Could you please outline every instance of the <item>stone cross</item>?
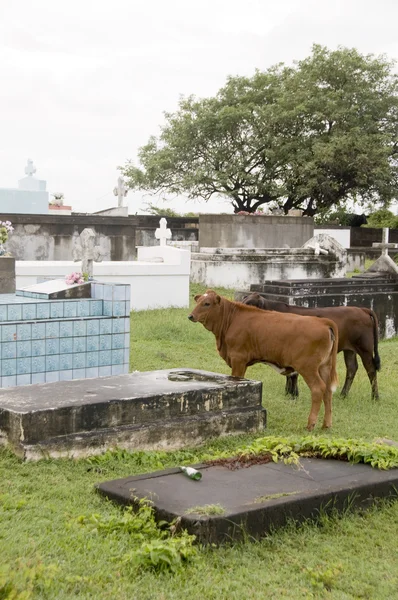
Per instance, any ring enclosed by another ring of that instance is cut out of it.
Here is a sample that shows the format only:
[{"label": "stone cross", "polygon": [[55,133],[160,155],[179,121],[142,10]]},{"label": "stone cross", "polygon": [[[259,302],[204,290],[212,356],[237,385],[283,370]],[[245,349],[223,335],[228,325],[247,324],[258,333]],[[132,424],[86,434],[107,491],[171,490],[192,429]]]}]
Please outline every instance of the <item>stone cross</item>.
[{"label": "stone cross", "polygon": [[36,173],[36,168],[33,163],[34,162],[30,159],[28,159],[27,162],[27,164],[24,171],[25,171],[25,174],[29,176],[33,176],[34,173]]},{"label": "stone cross", "polygon": [[123,199],[126,195],[127,197],[128,190],[122,177],[120,175],[117,181],[117,185],[114,189],[113,192],[116,197],[117,195],[118,201],[118,205],[119,207],[123,207]]},{"label": "stone cross", "polygon": [[171,238],[172,237],[171,230],[167,228],[167,221],[164,217],[162,218],[161,218],[159,223],[160,227],[156,229],[155,234],[156,239],[160,239],[160,246],[166,246],[166,240]]},{"label": "stone cross", "polygon": [[382,242],[380,243],[372,243],[372,247],[379,248],[382,250],[381,255],[388,256],[388,250],[391,249],[396,249],[398,248],[398,244],[394,243],[389,243],[389,228],[383,228],[382,237]]},{"label": "stone cross", "polygon": [[76,262],[80,260],[82,261],[82,274],[87,273],[89,278],[92,279],[93,275],[93,262],[102,262],[102,253],[99,246],[95,246],[95,237],[96,235],[93,229],[89,228],[85,228],[80,235],[80,243],[76,244],[73,250],[73,260]]}]

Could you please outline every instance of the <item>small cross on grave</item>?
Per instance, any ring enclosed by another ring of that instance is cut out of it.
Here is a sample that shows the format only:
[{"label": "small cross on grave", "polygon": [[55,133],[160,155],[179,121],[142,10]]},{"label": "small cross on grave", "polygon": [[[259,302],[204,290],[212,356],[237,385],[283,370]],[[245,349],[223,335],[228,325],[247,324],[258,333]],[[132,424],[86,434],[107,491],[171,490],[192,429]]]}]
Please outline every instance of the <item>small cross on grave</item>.
[{"label": "small cross on grave", "polygon": [[372,247],[381,249],[381,256],[388,256],[388,250],[391,249],[396,249],[398,248],[398,244],[394,243],[390,243],[388,242],[389,238],[389,228],[383,228],[382,238],[382,242],[380,243],[372,243]]},{"label": "small cross on grave", "polygon": [[159,228],[156,229],[155,234],[156,239],[160,239],[160,246],[166,246],[166,241],[172,237],[171,231],[167,226],[167,221],[165,218],[161,218],[159,224],[160,224]]},{"label": "small cross on grave", "polygon": [[29,176],[33,176],[36,172],[36,168],[33,163],[32,159],[28,159],[27,162],[27,164],[24,171],[25,171],[25,174]]},{"label": "small cross on grave", "polygon": [[123,200],[126,195],[127,197],[128,190],[122,177],[120,175],[117,182],[117,186],[114,188],[113,192],[116,197],[117,195],[118,201],[118,205],[119,207],[123,207]]},{"label": "small cross on grave", "polygon": [[85,228],[81,233],[79,237],[80,239],[73,249],[73,260],[76,262],[80,260],[82,261],[82,274],[87,273],[90,280],[93,278],[93,262],[102,262],[103,255],[99,246],[95,246],[95,238],[96,236],[94,230],[90,228]]}]

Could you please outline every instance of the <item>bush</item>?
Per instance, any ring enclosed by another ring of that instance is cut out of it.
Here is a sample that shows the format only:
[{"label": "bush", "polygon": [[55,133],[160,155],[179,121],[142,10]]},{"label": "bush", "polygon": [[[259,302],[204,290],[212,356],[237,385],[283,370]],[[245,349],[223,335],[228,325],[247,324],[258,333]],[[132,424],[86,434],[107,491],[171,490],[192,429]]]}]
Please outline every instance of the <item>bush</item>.
[{"label": "bush", "polygon": [[386,209],[380,209],[369,216],[367,220],[365,227],[378,228],[398,228],[398,216],[394,215],[390,210]]}]

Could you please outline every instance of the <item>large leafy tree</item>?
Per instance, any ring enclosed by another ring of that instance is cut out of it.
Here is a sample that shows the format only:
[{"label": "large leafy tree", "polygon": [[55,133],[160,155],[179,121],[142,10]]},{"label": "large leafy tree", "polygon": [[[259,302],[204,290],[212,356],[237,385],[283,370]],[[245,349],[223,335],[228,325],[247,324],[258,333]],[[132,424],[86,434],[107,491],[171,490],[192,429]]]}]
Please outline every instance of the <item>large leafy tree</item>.
[{"label": "large leafy tree", "polygon": [[397,158],[398,154],[398,80],[393,70],[393,64],[384,57],[363,56],[355,50],[340,48],[334,52],[315,45],[310,57],[290,67],[279,65],[250,77],[231,77],[214,98],[198,99],[191,97],[181,100],[177,112],[165,114],[166,121],[158,138],[153,137],[139,151],[139,167],[129,161],[122,170],[132,188],[167,195],[177,194],[208,200],[214,195],[229,197],[236,213],[242,210],[253,212],[265,204],[282,207],[286,213],[291,208],[299,208],[309,215],[343,206],[347,200],[379,202],[386,206],[397,192],[398,180]]}]

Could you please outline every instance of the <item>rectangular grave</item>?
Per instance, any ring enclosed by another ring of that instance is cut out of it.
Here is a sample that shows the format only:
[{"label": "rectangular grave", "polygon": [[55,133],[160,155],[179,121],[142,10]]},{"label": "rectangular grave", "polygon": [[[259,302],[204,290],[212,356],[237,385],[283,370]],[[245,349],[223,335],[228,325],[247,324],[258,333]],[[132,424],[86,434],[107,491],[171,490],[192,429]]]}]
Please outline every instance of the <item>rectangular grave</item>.
[{"label": "rectangular grave", "polygon": [[64,279],[56,279],[39,283],[23,288],[18,289],[15,294],[18,296],[30,297],[32,298],[53,300],[56,299],[66,299],[87,298],[91,298],[91,282],[87,282],[80,284],[67,285]]},{"label": "rectangular grave", "polygon": [[[197,541],[204,544],[221,543],[244,539],[248,536],[258,538],[285,525],[291,518],[299,522],[319,517],[320,512],[330,513],[334,510],[342,511],[349,507],[366,508],[379,498],[398,496],[398,470],[382,471],[363,464],[352,464],[335,460],[300,458],[302,468],[278,463],[258,464],[232,471],[224,466],[196,465],[203,475],[201,481],[193,481],[176,468],[104,482],[97,485],[98,491],[108,498],[121,504],[136,505],[137,499],[150,499],[157,519],[171,522],[178,518],[180,527],[197,536]],[[206,514],[206,507],[216,505],[224,514]]]},{"label": "rectangular grave", "polygon": [[8,444],[19,455],[29,459],[38,459],[47,456],[82,456],[100,452],[115,446],[132,449],[160,449],[185,447],[204,442],[208,438],[234,433],[243,433],[263,430],[266,420],[266,413],[261,404],[262,383],[201,371],[183,369],[145,372],[98,379],[86,379],[0,390],[0,436],[3,444]]},{"label": "rectangular grave", "polygon": [[257,292],[268,300],[283,302],[287,304],[308,307],[356,306],[368,308],[374,310],[378,318],[379,324],[379,334],[381,338],[390,338],[398,334],[398,282],[396,278],[378,273],[367,273],[349,278],[314,279],[292,280],[267,280],[260,284],[252,284],[247,291],[241,290],[235,293],[235,299],[240,302],[249,292]]}]

